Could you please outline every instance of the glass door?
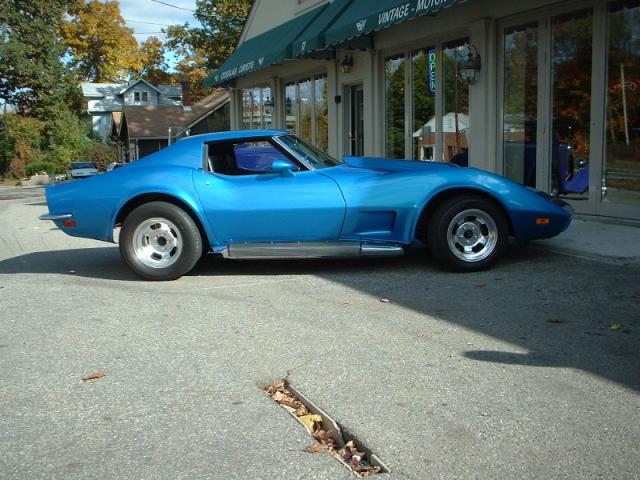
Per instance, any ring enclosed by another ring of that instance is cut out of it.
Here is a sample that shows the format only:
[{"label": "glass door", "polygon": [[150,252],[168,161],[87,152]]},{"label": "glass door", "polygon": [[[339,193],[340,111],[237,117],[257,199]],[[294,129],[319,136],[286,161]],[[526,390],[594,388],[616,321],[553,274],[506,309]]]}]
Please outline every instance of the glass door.
[{"label": "glass door", "polygon": [[601,197],[606,206],[619,207],[625,206],[627,210],[634,209],[636,217],[640,216],[640,0],[619,1],[608,4],[607,21],[608,33],[607,50],[606,117],[604,162],[601,179],[602,190]]},{"label": "glass door", "polygon": [[589,174],[589,164],[591,155],[590,140],[591,115],[592,37],[593,18],[591,9],[552,17],[551,22],[551,72],[552,76],[551,117],[551,169],[550,176],[552,193],[575,200],[588,200]]},{"label": "glass door", "polygon": [[[527,22],[509,22],[501,28],[501,58],[500,65],[501,95],[500,142],[503,174],[516,182],[580,202],[588,199],[591,151],[590,140],[591,120],[592,32],[593,18],[592,9],[578,11],[525,17]],[[589,209],[586,200],[582,210]]]},{"label": "glass door", "polygon": [[504,29],[503,46],[503,89],[502,140],[504,175],[512,180],[530,187],[537,187],[537,168],[538,88],[539,23],[535,22]]},{"label": "glass door", "polygon": [[355,84],[347,87],[349,103],[348,116],[348,123],[349,127],[348,134],[348,149],[349,155],[356,156],[364,156],[364,92],[362,84]]}]

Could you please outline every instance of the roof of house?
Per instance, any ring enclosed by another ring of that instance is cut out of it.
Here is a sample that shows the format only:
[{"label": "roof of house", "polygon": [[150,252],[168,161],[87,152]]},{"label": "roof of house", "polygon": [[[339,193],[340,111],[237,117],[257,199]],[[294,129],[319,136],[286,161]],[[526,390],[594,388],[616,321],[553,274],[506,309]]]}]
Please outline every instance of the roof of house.
[{"label": "roof of house", "polygon": [[121,95],[136,84],[142,81],[142,82],[146,83],[158,91],[163,95],[170,97],[180,97],[182,93],[182,85],[160,85],[154,86],[143,80],[138,80],[128,83],[98,83],[84,82],[80,84],[81,89],[84,97],[95,98],[102,98],[112,96]]},{"label": "roof of house", "polygon": [[82,92],[84,97],[101,98],[109,96],[113,96],[117,94],[122,87],[122,84],[110,83],[94,83],[84,82],[80,84]]},{"label": "roof of house", "polygon": [[229,101],[229,92],[225,90],[216,90],[192,106],[191,110],[186,110],[181,106],[150,105],[142,106],[124,106],[121,122],[126,122],[129,138],[167,138],[169,128],[188,128]]}]

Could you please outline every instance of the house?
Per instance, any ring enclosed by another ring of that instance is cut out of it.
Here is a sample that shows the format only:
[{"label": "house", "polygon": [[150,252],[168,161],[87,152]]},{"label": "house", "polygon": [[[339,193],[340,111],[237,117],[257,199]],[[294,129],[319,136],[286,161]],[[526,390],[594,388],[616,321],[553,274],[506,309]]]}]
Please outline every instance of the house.
[{"label": "house", "polygon": [[[405,159],[447,161],[459,155],[468,156],[468,164],[550,193],[555,192],[559,176],[583,175],[588,168],[588,189],[581,193],[561,194],[580,214],[640,220],[640,48],[640,2],[599,0],[570,1],[554,0],[465,0],[255,0],[235,51],[208,79],[208,85],[231,88],[231,129],[286,128],[334,156],[353,155],[378,156]],[[560,159],[558,151],[570,152]]]},{"label": "house", "polygon": [[87,112],[92,118],[93,131],[105,142],[109,139],[114,126],[114,114],[122,112],[124,106],[145,106],[149,105],[172,106],[181,106],[182,85],[159,85],[155,86],[144,80],[140,79],[125,84],[113,83],[91,83],[85,82],[80,85],[84,99],[87,105]]},{"label": "house", "polygon": [[113,139],[118,145],[120,160],[125,163],[137,160],[168,146],[172,142],[186,135],[228,130],[230,121],[229,108],[229,100],[230,96],[228,90],[217,89],[195,104],[191,105],[187,93],[184,97],[185,104],[180,106],[162,105],[124,106],[118,122],[114,122],[111,134]]}]

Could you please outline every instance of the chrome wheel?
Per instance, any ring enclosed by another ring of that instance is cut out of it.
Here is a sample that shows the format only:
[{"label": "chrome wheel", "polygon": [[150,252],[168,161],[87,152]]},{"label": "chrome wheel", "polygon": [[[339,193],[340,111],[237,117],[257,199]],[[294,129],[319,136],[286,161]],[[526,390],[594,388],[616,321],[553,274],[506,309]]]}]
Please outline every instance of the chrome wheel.
[{"label": "chrome wheel", "polygon": [[491,216],[481,210],[475,209],[467,209],[457,214],[450,222],[447,231],[447,241],[450,251],[458,258],[466,262],[478,262],[488,257],[494,250],[498,242],[498,229],[495,222]]},{"label": "chrome wheel", "polygon": [[164,218],[157,217],[145,220],[139,224],[135,230],[132,238],[135,256],[145,265],[154,268],[166,268],[174,264],[179,258],[183,248],[183,242],[181,233],[174,223]]}]

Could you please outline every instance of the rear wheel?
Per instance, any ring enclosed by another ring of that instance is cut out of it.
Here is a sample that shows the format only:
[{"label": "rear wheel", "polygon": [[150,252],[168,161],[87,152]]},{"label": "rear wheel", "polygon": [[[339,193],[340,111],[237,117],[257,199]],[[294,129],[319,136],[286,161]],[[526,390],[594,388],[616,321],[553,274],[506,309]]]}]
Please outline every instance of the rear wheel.
[{"label": "rear wheel", "polygon": [[427,227],[427,236],[428,244],[433,256],[450,268],[457,271],[466,272],[483,270],[494,264],[504,253],[508,244],[508,224],[502,209],[492,201],[475,195],[464,195],[447,200],[437,208]]},{"label": "rear wheel", "polygon": [[197,226],[191,216],[180,208],[172,204],[164,202],[151,202],[138,207],[129,214],[123,222],[120,238],[120,252],[127,265],[137,274],[143,278],[150,280],[173,280],[182,276],[191,270],[202,256],[203,248],[202,238]]}]

